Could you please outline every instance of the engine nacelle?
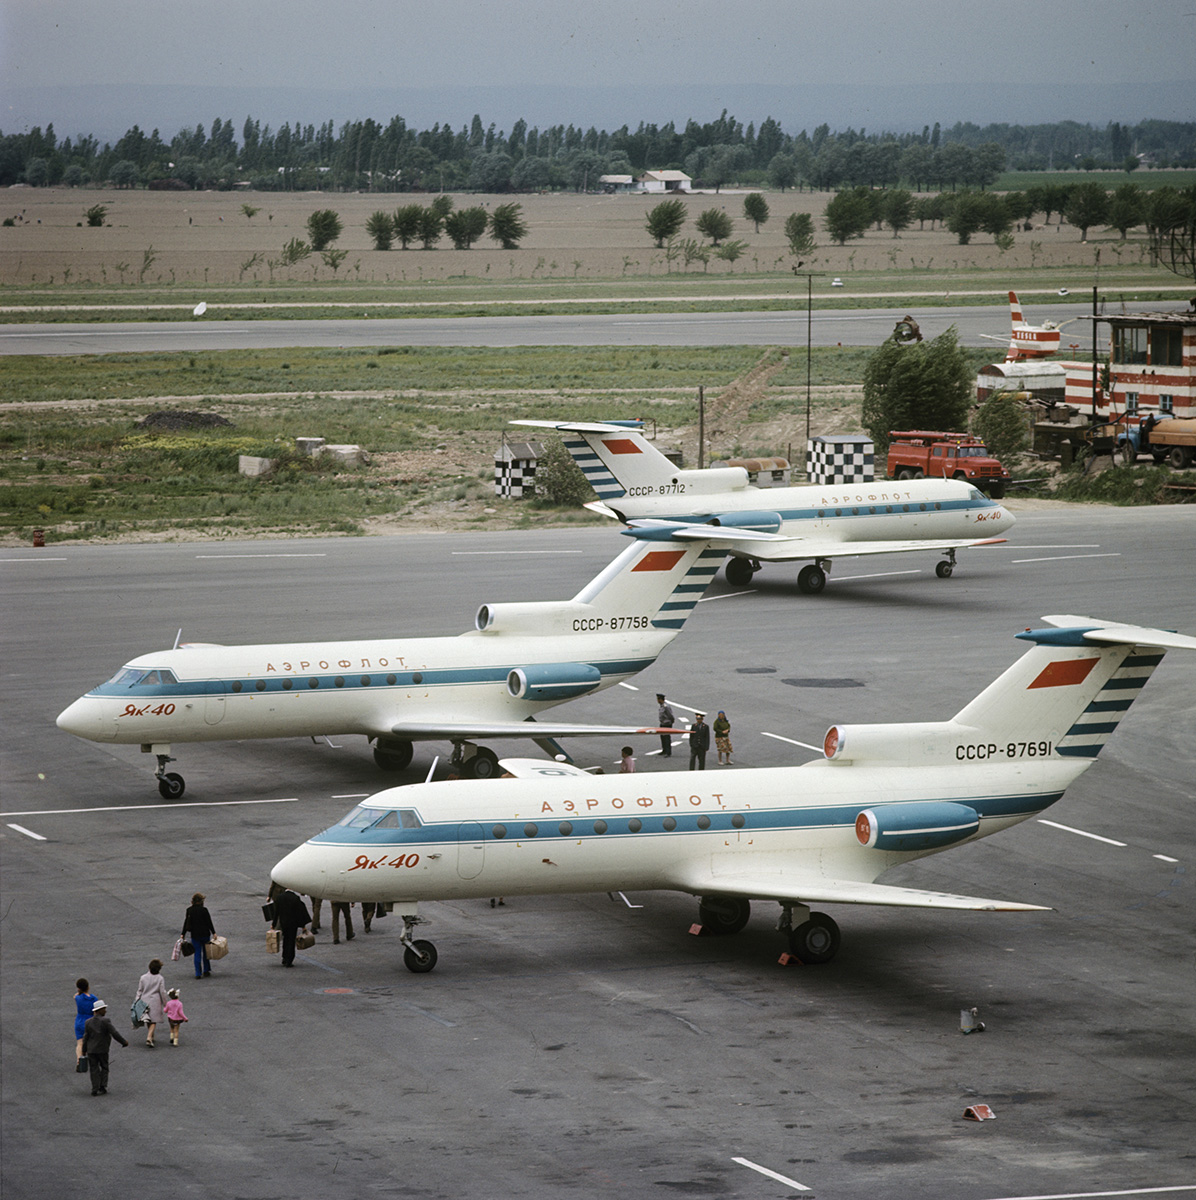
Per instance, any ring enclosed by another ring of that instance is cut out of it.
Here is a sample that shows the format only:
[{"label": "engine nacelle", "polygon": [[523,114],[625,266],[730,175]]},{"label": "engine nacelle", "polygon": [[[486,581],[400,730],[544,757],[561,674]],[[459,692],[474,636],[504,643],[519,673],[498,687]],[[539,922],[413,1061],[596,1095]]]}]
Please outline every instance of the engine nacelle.
[{"label": "engine nacelle", "polygon": [[513,698],[530,701],[558,701],[582,695],[595,689],[601,683],[601,674],[598,668],[589,663],[555,663],[532,665],[514,669],[509,673],[507,681],[508,692]]},{"label": "engine nacelle", "polygon": [[747,510],[749,511],[720,513],[708,519],[707,524],[733,529],[737,528],[770,533],[778,532],[783,524],[780,513],[761,510]]},{"label": "engine nacelle", "polygon": [[976,833],[979,827],[979,817],[975,810],[965,805],[951,802],[920,802],[882,805],[860,811],[855,820],[856,837],[862,846],[885,851],[923,851],[941,848],[963,840]]},{"label": "engine nacelle", "polygon": [[689,497],[714,494],[731,490],[741,490],[749,487],[749,476],[747,470],[741,467],[724,467],[717,469],[703,469],[679,470],[673,476],[673,481],[681,486],[677,493]]},{"label": "engine nacelle", "polygon": [[933,765],[957,762],[960,743],[975,739],[976,731],[951,722],[923,722],[915,723],[832,726],[825,735],[823,748],[826,759],[834,763],[862,762],[899,765]]},{"label": "engine nacelle", "polygon": [[475,618],[475,627],[479,632],[533,634],[573,632],[578,629],[587,629],[591,626],[574,624],[593,617],[593,612],[588,604],[563,601],[487,604],[480,605]]}]

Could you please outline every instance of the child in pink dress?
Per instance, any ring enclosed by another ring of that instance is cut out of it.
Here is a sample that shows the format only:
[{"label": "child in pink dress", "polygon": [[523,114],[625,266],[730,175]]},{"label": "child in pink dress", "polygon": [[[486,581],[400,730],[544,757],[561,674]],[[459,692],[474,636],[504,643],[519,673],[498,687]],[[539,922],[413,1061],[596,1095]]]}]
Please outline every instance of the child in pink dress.
[{"label": "child in pink dress", "polygon": [[178,1047],[181,1024],[188,1020],[179,997],[179,991],[176,987],[168,991],[168,1000],[164,1007],[165,1014],[168,1020],[170,1029],[170,1044]]}]

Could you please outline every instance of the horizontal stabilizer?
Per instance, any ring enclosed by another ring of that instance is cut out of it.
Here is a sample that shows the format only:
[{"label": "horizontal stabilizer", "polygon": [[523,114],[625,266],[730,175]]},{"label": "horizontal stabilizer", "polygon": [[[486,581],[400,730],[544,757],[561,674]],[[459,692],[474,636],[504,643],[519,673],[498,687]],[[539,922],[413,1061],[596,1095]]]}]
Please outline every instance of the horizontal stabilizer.
[{"label": "horizontal stabilizer", "polygon": [[1104,644],[1122,644],[1146,646],[1167,649],[1196,649],[1196,637],[1158,629],[1119,622],[1108,622],[1093,618],[1075,615],[1048,615],[1041,619],[1055,627],[1078,630],[1083,640]]},{"label": "horizontal stabilizer", "polygon": [[972,911],[1049,911],[1043,906],[857,881],[828,879],[799,871],[761,872],[754,874],[748,870],[726,874],[705,869],[692,873],[680,886],[693,894],[702,895],[718,894],[804,903],[836,903]]},{"label": "horizontal stabilizer", "polygon": [[467,722],[461,721],[427,722],[402,721],[391,727],[387,735],[412,741],[436,740],[524,738],[538,739],[583,736],[618,736],[651,735],[670,733],[675,730],[661,728],[550,722],[546,721],[496,721]]}]

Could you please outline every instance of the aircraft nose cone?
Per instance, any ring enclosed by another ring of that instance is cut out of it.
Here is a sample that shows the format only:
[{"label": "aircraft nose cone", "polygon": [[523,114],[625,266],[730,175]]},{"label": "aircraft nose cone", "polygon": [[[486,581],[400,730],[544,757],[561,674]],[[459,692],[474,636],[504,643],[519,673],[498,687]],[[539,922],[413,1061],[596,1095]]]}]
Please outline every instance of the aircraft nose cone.
[{"label": "aircraft nose cone", "polygon": [[99,703],[88,697],[80,697],[58,715],[56,723],[59,728],[78,737],[94,740],[100,736],[102,728],[101,709]]}]

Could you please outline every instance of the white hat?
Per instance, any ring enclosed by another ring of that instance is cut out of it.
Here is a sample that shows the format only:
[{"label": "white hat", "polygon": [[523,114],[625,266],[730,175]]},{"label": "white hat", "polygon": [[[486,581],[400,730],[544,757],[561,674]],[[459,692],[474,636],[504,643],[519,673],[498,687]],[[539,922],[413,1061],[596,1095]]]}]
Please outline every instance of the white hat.
[{"label": "white hat", "polygon": [[93,1004],[92,1008],[94,1012],[107,1008],[106,1002],[98,998]]}]

